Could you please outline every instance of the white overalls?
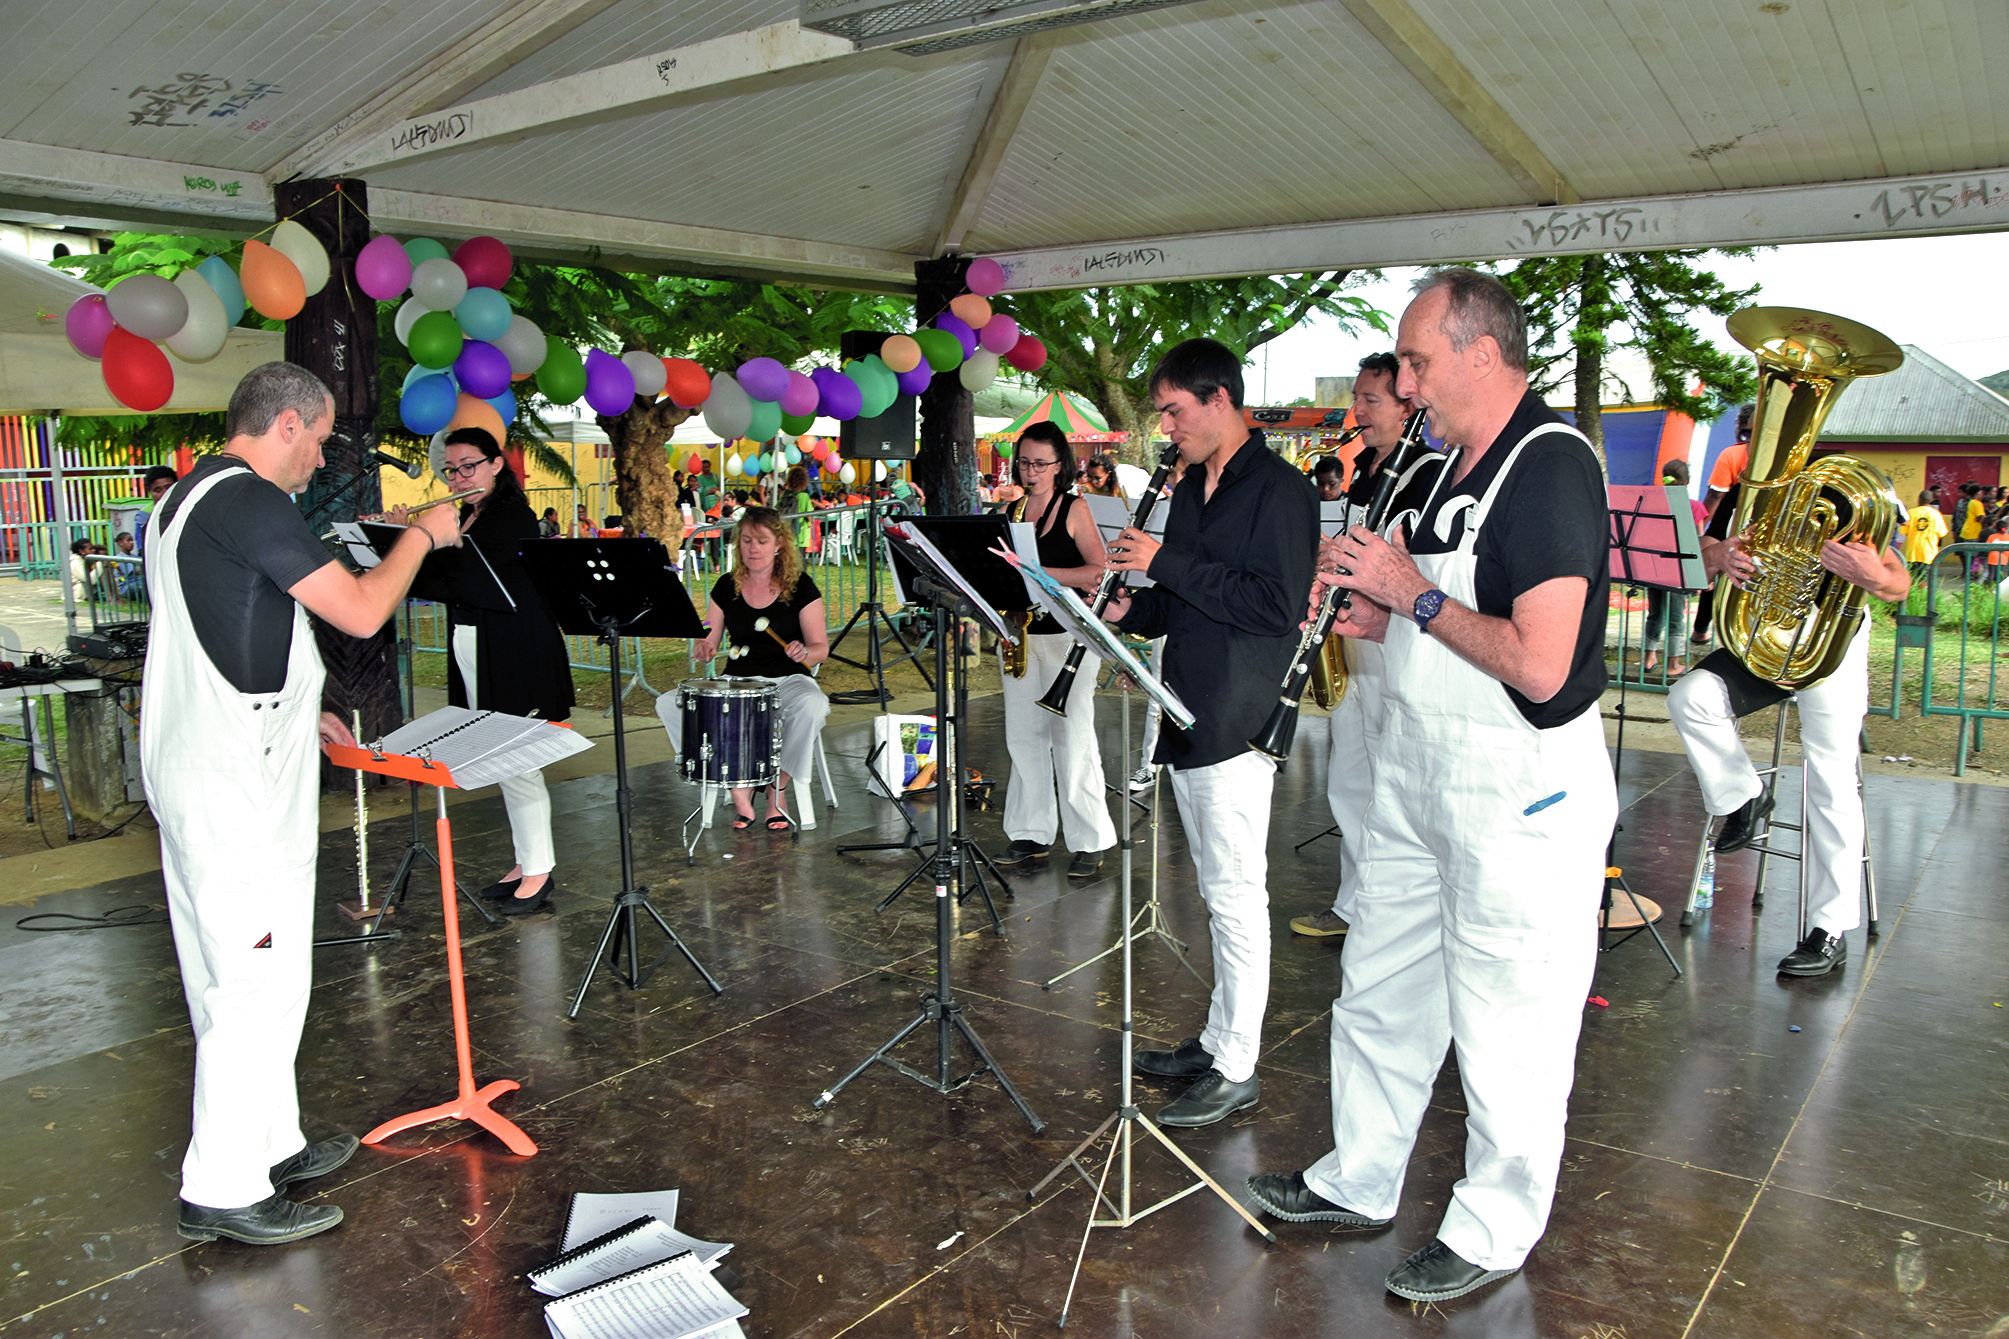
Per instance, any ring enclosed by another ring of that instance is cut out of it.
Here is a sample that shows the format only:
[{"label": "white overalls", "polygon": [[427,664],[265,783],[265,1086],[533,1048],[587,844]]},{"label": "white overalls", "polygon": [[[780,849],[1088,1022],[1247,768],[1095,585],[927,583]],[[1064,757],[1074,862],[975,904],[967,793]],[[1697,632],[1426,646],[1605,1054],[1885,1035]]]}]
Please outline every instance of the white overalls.
[{"label": "white overalls", "polygon": [[303,1147],[293,1069],[311,982],[311,929],[318,834],[318,728],[324,669],[305,610],[295,603],[286,680],[276,693],[242,694],[214,667],[197,638],[178,572],[179,540],[226,470],[197,482],[169,525],[151,534],[147,567],[153,614],[143,685],[142,768],[147,798],[160,827],[163,871],[174,938],[196,1043],[192,1137],[183,1162],[181,1198],[212,1209],[248,1206],[273,1194],[267,1170]]},{"label": "white overalls", "polygon": [[[1331,1040],[1334,1149],[1304,1174],[1317,1194],[1370,1217],[1394,1216],[1413,1144],[1448,1044],[1454,1044],[1468,1105],[1466,1166],[1436,1235],[1466,1261],[1487,1269],[1516,1269],[1543,1231],[1554,1194],[1578,1034],[1593,966],[1605,847],[1616,818],[1616,793],[1595,703],[1564,725],[1538,730],[1525,720],[1502,685],[1397,614],[1386,635],[1382,726],[1360,887],[1353,903]],[[1529,439],[1568,428],[1549,424],[1516,443],[1453,552],[1416,557],[1423,575],[1461,605],[1475,606],[1476,538]],[[1445,509],[1437,507],[1422,523],[1434,527]]]}]

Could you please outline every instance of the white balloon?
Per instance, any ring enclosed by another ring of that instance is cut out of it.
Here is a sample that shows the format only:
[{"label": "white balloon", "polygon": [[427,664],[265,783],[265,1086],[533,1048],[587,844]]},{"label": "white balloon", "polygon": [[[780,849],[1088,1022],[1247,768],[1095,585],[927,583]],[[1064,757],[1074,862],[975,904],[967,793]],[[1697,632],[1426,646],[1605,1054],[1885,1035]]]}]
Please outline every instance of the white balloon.
[{"label": "white balloon", "polygon": [[443,480],[447,464],[444,454],[445,440],[452,428],[442,428],[431,437],[428,450],[429,461],[433,474]]},{"label": "white balloon", "polygon": [[189,268],[176,277],[173,284],[185,297],[188,307],[187,320],[179,331],[169,336],[165,342],[169,350],[180,358],[190,362],[203,362],[215,357],[222,349],[229,332],[227,314],[216,292],[197,270]]},{"label": "white balloon", "polygon": [[628,367],[634,378],[636,395],[644,397],[653,397],[662,393],[666,383],[667,370],[661,358],[649,352],[637,350],[621,354],[621,361]]},{"label": "white balloon", "polygon": [[330,262],[326,250],[310,231],[296,221],[289,219],[276,224],[269,244],[292,261],[302,274],[306,296],[313,297],[325,287],[330,277]]},{"label": "white balloon", "polygon": [[187,320],[187,300],[182,291],[169,281],[147,272],[129,275],[106,292],[106,301],[110,314],[118,325],[145,339],[163,341],[179,331]]},{"label": "white balloon", "polygon": [[451,311],[466,296],[468,285],[465,274],[457,264],[445,257],[431,257],[421,262],[413,272],[412,293],[432,310]]},{"label": "white balloon", "polygon": [[999,369],[999,354],[980,349],[963,362],[958,371],[959,379],[964,388],[974,393],[982,392],[994,381]]},{"label": "white balloon", "polygon": [[883,482],[888,476],[887,467],[883,461],[878,461],[874,463],[874,480],[877,482]]},{"label": "white balloon", "polygon": [[838,473],[840,481],[848,485],[854,483],[856,479],[856,473],[853,465],[847,462]]},{"label": "white balloon", "polygon": [[734,441],[744,436],[751,421],[752,403],[750,398],[729,373],[722,371],[713,376],[711,393],[703,407],[705,422],[723,441]]},{"label": "white balloon", "polygon": [[411,328],[420,317],[433,310],[414,296],[405,300],[394,317],[394,330],[400,344],[408,344]]},{"label": "white balloon", "polygon": [[495,343],[508,360],[513,375],[528,375],[537,371],[547,355],[547,344],[541,329],[526,316],[513,315],[507,332]]},{"label": "white balloon", "polygon": [[733,453],[726,458],[725,465],[725,472],[728,477],[737,477],[741,475],[743,468],[743,460],[739,454]]}]

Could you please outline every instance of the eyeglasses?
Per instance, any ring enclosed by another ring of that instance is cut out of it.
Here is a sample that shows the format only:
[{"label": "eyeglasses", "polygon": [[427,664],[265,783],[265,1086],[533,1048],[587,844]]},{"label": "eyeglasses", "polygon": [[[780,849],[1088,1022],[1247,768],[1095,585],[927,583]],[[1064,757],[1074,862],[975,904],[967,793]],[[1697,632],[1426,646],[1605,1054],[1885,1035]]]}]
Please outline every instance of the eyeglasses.
[{"label": "eyeglasses", "polygon": [[475,470],[491,462],[485,459],[460,466],[447,465],[442,471],[443,477],[448,481],[472,476]]},{"label": "eyeglasses", "polygon": [[1039,461],[1020,456],[1019,463],[1022,470],[1057,468],[1060,463],[1059,459]]}]

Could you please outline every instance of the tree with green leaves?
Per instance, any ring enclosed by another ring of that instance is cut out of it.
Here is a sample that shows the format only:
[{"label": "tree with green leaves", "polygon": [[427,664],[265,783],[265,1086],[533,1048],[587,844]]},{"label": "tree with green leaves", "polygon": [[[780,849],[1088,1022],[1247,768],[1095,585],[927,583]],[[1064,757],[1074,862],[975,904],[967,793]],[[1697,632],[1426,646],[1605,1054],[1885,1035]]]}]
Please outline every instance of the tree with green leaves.
[{"label": "tree with green leaves", "polygon": [[1343,291],[1348,284],[1370,277],[1372,272],[1328,272],[1016,294],[1009,301],[1022,326],[1044,341],[1050,358],[1039,376],[1045,384],[1085,396],[1103,413],[1112,428],[1130,434],[1121,454],[1135,464],[1145,460],[1155,420],[1145,379],[1156,360],[1170,346],[1189,337],[1210,336],[1244,356],[1315,314],[1330,316],[1348,328],[1367,326],[1385,333],[1389,328],[1386,315],[1358,296]]},{"label": "tree with green leaves", "polygon": [[[1698,250],[1524,258],[1500,276],[1529,313],[1530,381],[1538,394],[1545,394],[1569,379],[1574,383],[1577,425],[1603,459],[1601,412],[1608,352],[1631,348],[1644,356],[1651,371],[1650,400],[1700,421],[1709,421],[1755,394],[1755,381],[1747,360],[1707,342],[1689,322],[1697,310],[1723,317],[1753,301],[1758,288],[1733,289],[1698,263],[1712,253]],[[1713,253],[1739,259],[1753,254],[1747,247]]]}]

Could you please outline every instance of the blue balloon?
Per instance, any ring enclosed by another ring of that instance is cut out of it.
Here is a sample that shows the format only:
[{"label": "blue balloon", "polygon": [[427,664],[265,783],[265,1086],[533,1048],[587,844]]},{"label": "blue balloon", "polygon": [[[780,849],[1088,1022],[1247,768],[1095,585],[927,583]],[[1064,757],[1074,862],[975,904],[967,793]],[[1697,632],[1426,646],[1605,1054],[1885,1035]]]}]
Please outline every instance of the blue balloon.
[{"label": "blue balloon", "polygon": [[405,427],[415,435],[429,437],[451,423],[457,403],[458,391],[445,375],[435,373],[420,378],[411,384],[401,396],[399,407],[400,418]]},{"label": "blue balloon", "polygon": [[505,427],[512,425],[516,420],[518,412],[518,403],[515,391],[511,388],[485,401],[498,412]]},{"label": "blue balloon", "polygon": [[450,368],[442,370],[430,369],[415,363],[404,378],[401,388],[401,395],[417,381],[426,376],[443,376],[458,392],[459,382]]},{"label": "blue balloon", "polygon": [[247,302],[238,274],[221,256],[209,256],[197,266],[197,272],[216,292],[223,305],[227,326],[235,327],[245,314]]},{"label": "blue balloon", "polygon": [[510,327],[513,312],[507,299],[496,289],[481,287],[471,287],[464,298],[454,309],[454,317],[467,338],[492,343],[500,340]]}]

